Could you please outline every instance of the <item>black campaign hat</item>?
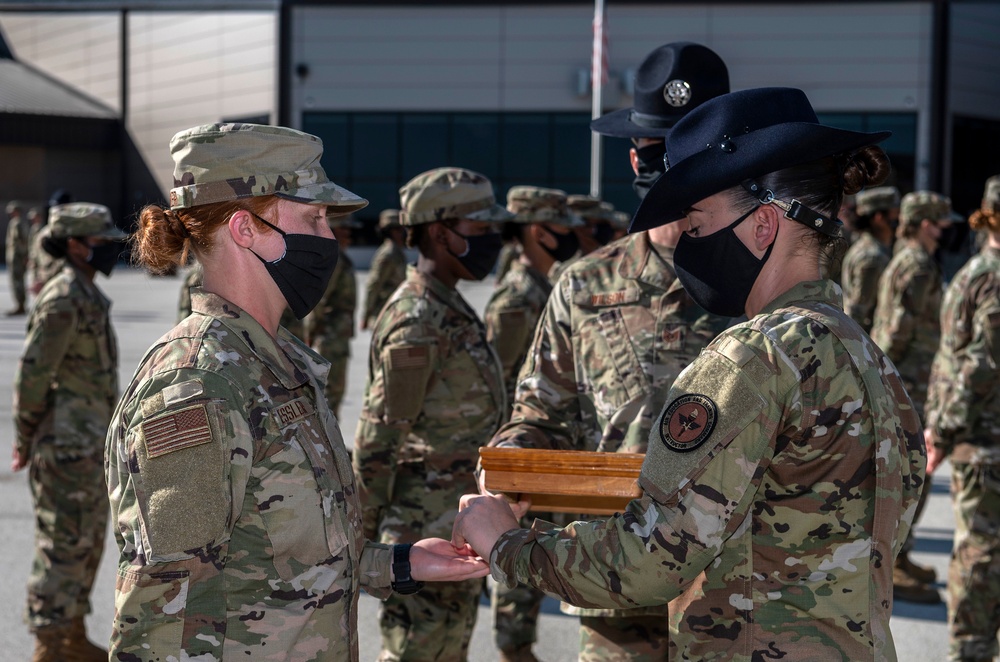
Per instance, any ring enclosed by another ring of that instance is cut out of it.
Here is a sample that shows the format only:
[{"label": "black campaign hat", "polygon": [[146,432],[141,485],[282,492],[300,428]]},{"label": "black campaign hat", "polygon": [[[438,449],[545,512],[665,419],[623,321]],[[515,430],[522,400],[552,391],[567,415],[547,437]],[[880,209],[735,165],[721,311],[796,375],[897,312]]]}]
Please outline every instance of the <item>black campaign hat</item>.
[{"label": "black campaign hat", "polygon": [[731,93],[709,100],[692,111],[671,130],[666,139],[667,171],[657,179],[640,205],[629,228],[630,232],[642,231],[678,220],[685,216],[685,210],[698,201],[737,185],[745,180],[840,153],[848,153],[885,140],[892,132],[863,133],[821,125],[804,92],[791,88],[758,88]]},{"label": "black campaign hat", "polygon": [[728,71],[724,62],[713,50],[699,44],[688,42],[676,42],[661,46],[648,55],[637,70],[635,81],[634,107],[612,112],[592,121],[590,125],[592,130],[603,135],[630,138],[663,138],[672,126],[688,112],[705,101],[729,91]]}]

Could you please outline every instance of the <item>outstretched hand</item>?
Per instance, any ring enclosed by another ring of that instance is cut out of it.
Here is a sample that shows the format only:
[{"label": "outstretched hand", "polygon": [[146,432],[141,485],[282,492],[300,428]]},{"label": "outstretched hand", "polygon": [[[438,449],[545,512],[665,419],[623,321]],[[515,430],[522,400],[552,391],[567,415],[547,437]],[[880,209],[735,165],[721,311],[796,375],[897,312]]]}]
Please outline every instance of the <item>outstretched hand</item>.
[{"label": "outstretched hand", "polygon": [[459,581],[487,576],[490,570],[488,562],[478,557],[472,548],[467,545],[454,546],[449,541],[439,538],[427,538],[414,543],[410,550],[411,575],[415,581]]},{"label": "outstretched hand", "polygon": [[928,428],[924,430],[924,436],[927,456],[926,473],[928,476],[932,474],[945,458],[944,455],[934,442],[934,435],[932,430]]},{"label": "outstretched hand", "polygon": [[500,536],[507,531],[519,528],[518,520],[508,500],[502,495],[485,496],[468,494],[462,497],[453,530],[452,544],[458,547],[469,545],[484,559],[488,559],[493,548]]},{"label": "outstretched hand", "polygon": [[11,469],[14,473],[27,467],[30,462],[28,451],[19,451],[15,444],[12,455]]}]

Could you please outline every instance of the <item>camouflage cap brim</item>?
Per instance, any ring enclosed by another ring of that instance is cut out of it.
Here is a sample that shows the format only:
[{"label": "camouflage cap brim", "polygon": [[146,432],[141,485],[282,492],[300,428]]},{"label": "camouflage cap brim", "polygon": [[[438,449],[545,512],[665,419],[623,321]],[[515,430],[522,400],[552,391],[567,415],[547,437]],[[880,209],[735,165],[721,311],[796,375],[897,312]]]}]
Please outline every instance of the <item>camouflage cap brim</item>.
[{"label": "camouflage cap brim", "polygon": [[367,200],[328,180],[323,169],[309,169],[288,173],[250,176],[245,179],[241,178],[176,187],[170,191],[170,208],[176,210],[201,205],[260,196],[272,195],[304,204],[324,205],[343,213],[350,213],[365,208],[368,204]]},{"label": "camouflage cap brim", "polygon": [[540,223],[546,223],[559,226],[573,228],[585,225],[583,219],[574,214],[551,208],[542,208],[533,210],[527,210],[514,214],[511,220],[515,223],[525,224]]},{"label": "camouflage cap brim", "polygon": [[322,141],[318,137],[285,127],[238,123],[222,123],[195,127],[176,133],[170,142],[170,150],[174,163],[174,187],[170,192],[169,207],[174,210],[253,197],[273,195],[304,204],[324,205],[341,212],[357,211],[368,205],[366,200],[329,180],[320,162],[323,151]]},{"label": "camouflage cap brim", "polygon": [[464,214],[461,218],[466,218],[471,220],[487,222],[504,222],[514,220],[515,215],[510,213],[506,208],[497,204],[494,204],[481,210]]},{"label": "camouflage cap brim", "polygon": [[128,236],[127,234],[115,226],[113,226],[101,232],[89,236],[92,236],[102,238],[114,241],[124,241]]}]

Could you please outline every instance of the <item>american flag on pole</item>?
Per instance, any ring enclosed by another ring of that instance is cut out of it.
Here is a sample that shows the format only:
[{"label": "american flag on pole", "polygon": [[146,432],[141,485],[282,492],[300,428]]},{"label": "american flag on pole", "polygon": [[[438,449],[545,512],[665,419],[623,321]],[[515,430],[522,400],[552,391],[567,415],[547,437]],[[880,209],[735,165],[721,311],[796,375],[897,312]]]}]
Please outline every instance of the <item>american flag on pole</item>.
[{"label": "american flag on pole", "polygon": [[604,8],[604,1],[595,3],[595,12],[593,25],[592,86],[596,86],[598,80],[602,85],[608,83],[608,40],[606,30],[606,12]]}]

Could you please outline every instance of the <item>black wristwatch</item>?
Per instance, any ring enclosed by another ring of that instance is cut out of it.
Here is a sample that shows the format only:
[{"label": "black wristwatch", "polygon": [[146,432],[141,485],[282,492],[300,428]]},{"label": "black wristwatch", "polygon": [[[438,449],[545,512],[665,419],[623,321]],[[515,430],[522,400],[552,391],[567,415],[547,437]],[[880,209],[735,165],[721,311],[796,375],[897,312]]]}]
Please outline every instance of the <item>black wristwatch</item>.
[{"label": "black wristwatch", "polygon": [[413,579],[411,575],[411,569],[409,559],[410,549],[413,544],[394,544],[393,551],[392,571],[395,579],[391,584],[392,589],[397,593],[403,595],[414,594],[423,588],[424,584]]}]

